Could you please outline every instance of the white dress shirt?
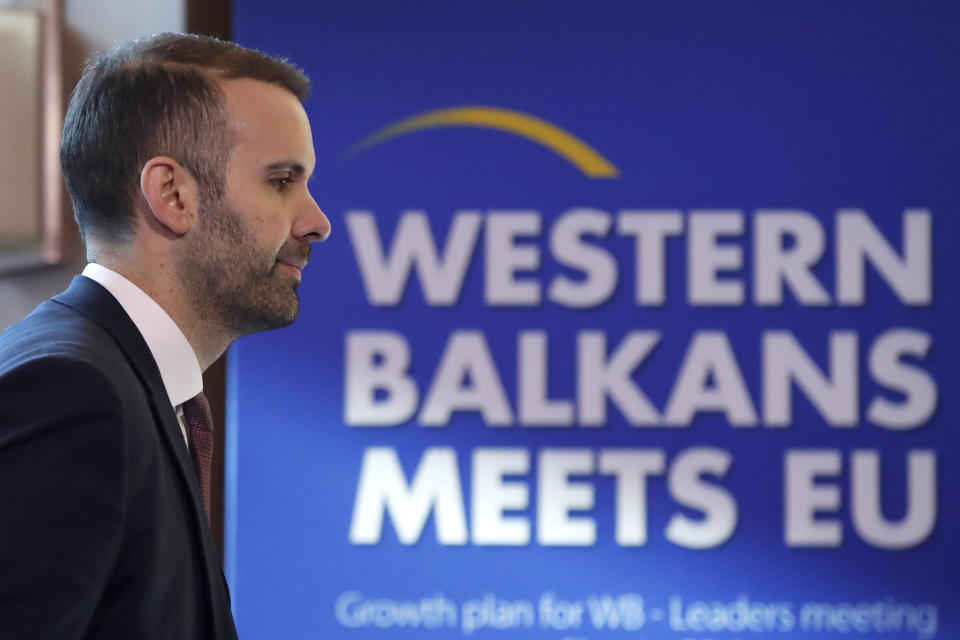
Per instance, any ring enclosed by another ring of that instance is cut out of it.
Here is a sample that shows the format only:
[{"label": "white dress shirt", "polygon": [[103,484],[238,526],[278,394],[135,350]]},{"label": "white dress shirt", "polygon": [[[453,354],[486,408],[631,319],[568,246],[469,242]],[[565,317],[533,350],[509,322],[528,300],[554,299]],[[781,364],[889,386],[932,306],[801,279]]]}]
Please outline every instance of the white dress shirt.
[{"label": "white dress shirt", "polygon": [[188,443],[182,408],[183,403],[203,391],[202,371],[195,353],[180,328],[159,304],[141,289],[120,274],[101,265],[90,262],[81,274],[95,281],[108,290],[118,301],[135,325],[144,339],[158,367],[168,398],[176,413],[185,442]]}]

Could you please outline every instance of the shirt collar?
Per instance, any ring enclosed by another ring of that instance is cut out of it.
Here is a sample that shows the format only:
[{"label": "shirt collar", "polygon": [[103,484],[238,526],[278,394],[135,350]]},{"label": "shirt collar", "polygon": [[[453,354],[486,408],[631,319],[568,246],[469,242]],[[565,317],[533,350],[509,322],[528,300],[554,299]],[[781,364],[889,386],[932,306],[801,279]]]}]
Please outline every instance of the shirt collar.
[{"label": "shirt collar", "polygon": [[203,388],[202,373],[195,352],[179,327],[160,305],[141,289],[119,273],[98,264],[89,263],[81,274],[95,281],[108,290],[118,301],[140,332],[156,362],[167,394],[172,405],[176,407],[201,392]]}]

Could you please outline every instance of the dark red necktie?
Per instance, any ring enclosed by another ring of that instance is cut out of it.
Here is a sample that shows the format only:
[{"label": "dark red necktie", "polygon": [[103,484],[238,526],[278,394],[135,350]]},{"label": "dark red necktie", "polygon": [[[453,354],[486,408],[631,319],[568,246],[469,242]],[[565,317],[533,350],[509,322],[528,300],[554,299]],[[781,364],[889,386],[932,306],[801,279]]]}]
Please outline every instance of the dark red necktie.
[{"label": "dark red necktie", "polygon": [[182,406],[193,463],[200,482],[207,518],[210,519],[210,499],[211,469],[214,433],[212,417],[209,404],[202,391],[196,396],[185,402]]}]

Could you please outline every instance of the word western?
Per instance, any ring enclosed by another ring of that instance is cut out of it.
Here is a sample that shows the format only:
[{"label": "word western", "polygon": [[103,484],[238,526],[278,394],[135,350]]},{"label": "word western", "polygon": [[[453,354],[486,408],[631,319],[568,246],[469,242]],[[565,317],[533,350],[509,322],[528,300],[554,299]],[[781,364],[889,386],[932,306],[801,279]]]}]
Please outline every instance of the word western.
[{"label": "word western", "polygon": [[[596,208],[573,208],[558,215],[548,232],[547,249],[551,262],[544,261],[543,215],[535,210],[456,211],[442,248],[424,211],[402,211],[388,247],[373,212],[357,210],[346,212],[346,224],[369,303],[378,307],[399,305],[415,273],[427,306],[452,306],[460,301],[471,262],[482,244],[483,302],[490,307],[536,307],[547,301],[566,308],[593,308],[609,302],[620,284],[622,270],[632,275],[634,303],[641,306],[661,306],[668,302],[670,266],[683,264],[687,303],[692,306],[743,306],[747,301],[745,251],[751,251],[752,301],[759,306],[782,305],[787,290],[801,306],[861,306],[867,301],[868,264],[904,306],[924,306],[932,303],[932,215],[927,209],[905,209],[901,221],[902,248],[899,252],[862,209],[840,209],[834,217],[832,270],[833,292],[828,290],[814,269],[823,262],[829,237],[820,219],[801,210],[768,209],[755,211],[751,219],[752,235],[746,236],[748,217],[740,210],[647,211],[621,210],[616,216]],[[620,265],[617,257],[632,256],[631,265]],[[685,244],[669,241],[685,235]]]}]

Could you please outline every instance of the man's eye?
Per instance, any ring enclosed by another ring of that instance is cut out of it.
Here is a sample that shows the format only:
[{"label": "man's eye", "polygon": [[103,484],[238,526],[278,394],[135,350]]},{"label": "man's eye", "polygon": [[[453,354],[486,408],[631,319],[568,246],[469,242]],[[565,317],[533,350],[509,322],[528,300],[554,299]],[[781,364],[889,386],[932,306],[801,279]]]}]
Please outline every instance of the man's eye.
[{"label": "man's eye", "polygon": [[287,189],[293,182],[292,178],[288,176],[283,176],[270,179],[271,184],[279,191],[283,191]]}]

